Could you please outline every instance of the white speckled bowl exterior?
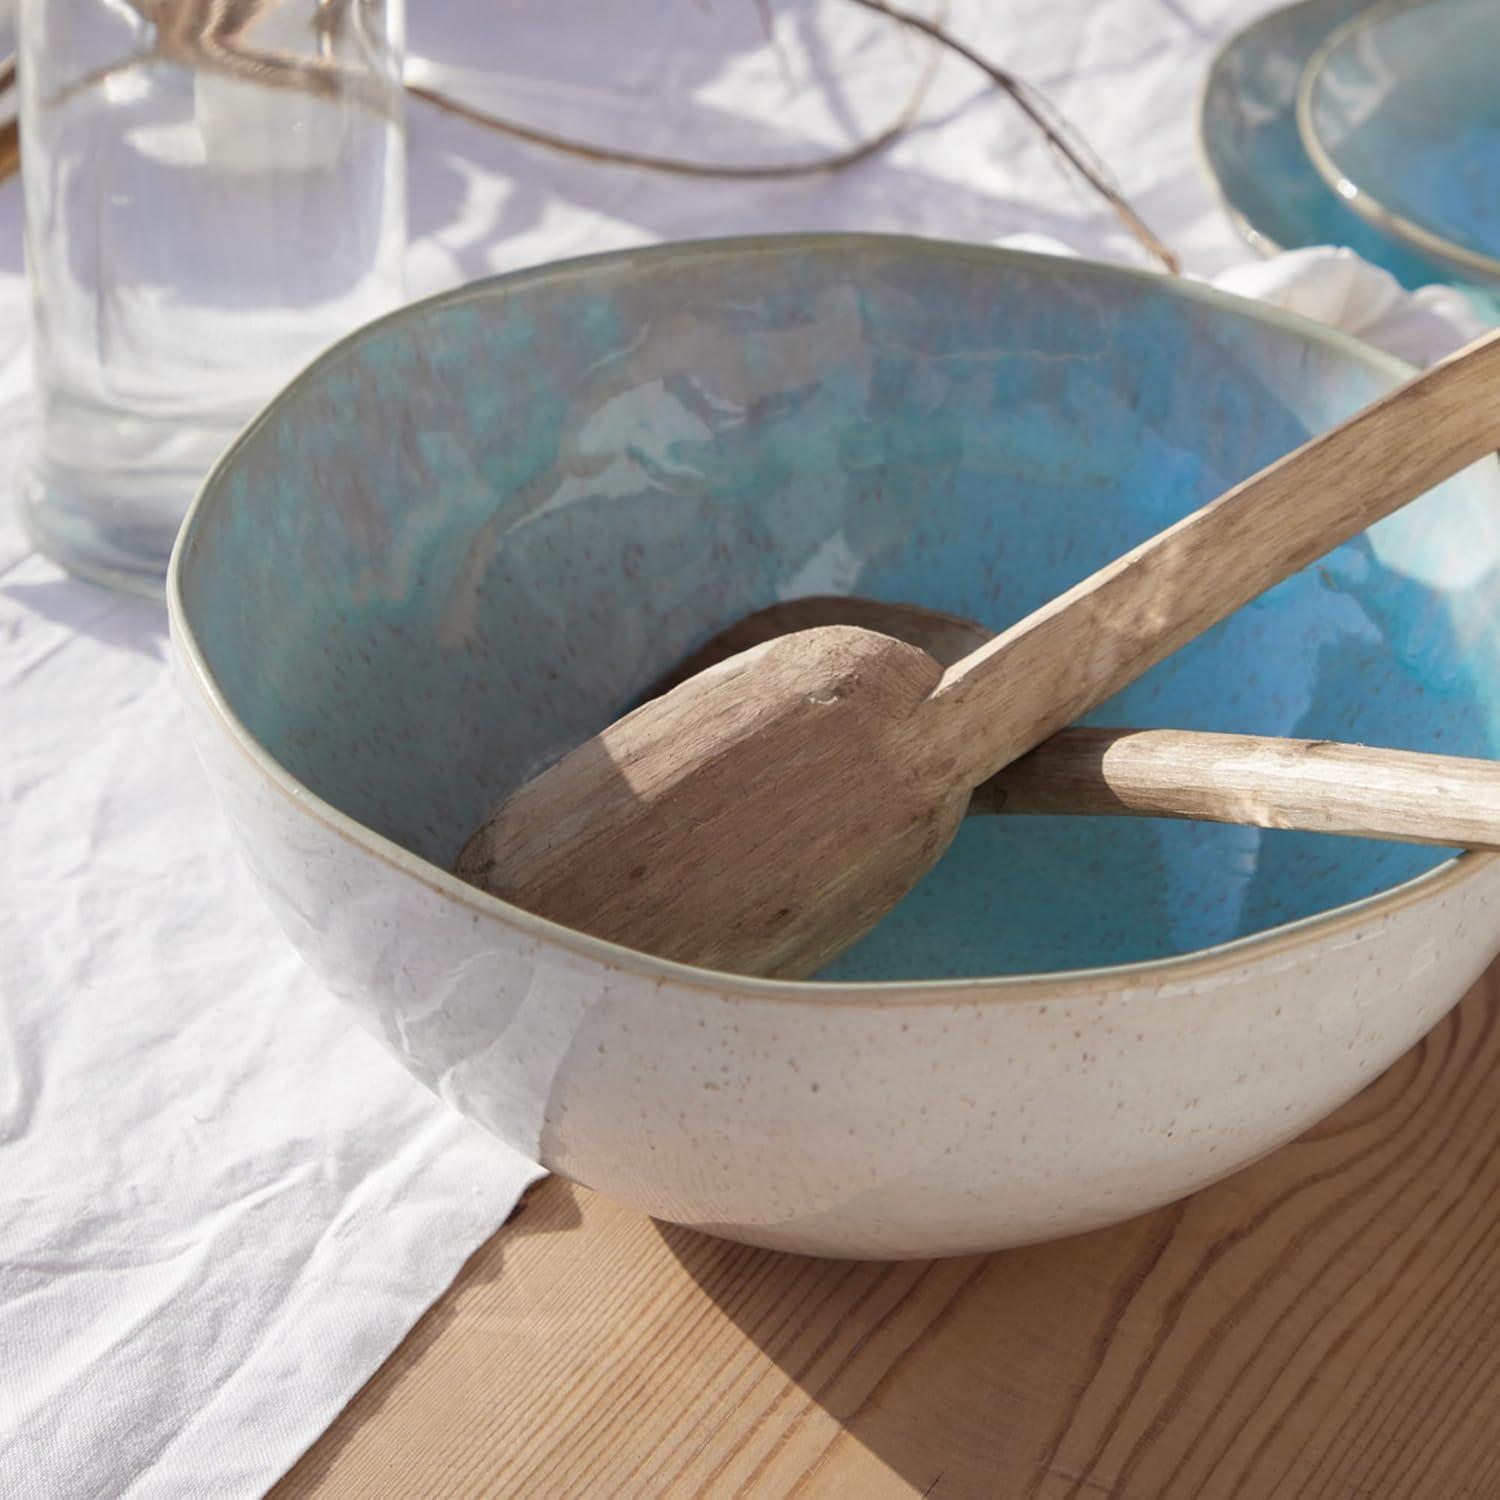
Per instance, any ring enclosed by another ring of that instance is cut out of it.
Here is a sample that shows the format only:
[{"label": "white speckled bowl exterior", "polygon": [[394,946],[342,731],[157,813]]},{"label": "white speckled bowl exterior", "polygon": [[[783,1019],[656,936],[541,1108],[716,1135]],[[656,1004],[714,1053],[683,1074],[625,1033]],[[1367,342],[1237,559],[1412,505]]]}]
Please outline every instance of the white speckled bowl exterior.
[{"label": "white speckled bowl exterior", "polygon": [[[1094,970],[929,982],[777,984],[685,969],[567,932],[476,892],[307,786],[262,743],[224,687],[229,670],[204,615],[224,598],[220,577],[193,577],[213,548],[203,539],[255,433],[228,454],[183,532],[169,585],[175,653],[198,745],[256,881],[286,932],[326,982],[422,1081],[471,1118],[556,1171],[653,1215],[749,1243],[826,1256],[925,1257],[982,1251],[1103,1226],[1189,1193],[1276,1148],[1350,1097],[1425,1033],[1458,999],[1500,947],[1500,862],[1464,855],[1375,895],[1204,951]],[[1097,275],[1166,303],[1180,294],[1155,279],[1003,256],[994,264],[1046,279]],[[637,667],[643,681],[722,621],[705,611]],[[891,241],[792,241],[797,254],[890,254]],[[305,393],[338,372],[338,350],[299,383]],[[1261,316],[1195,292],[1196,304],[1250,322]],[[247,611],[245,629],[275,632],[279,622]],[[1316,343],[1298,324],[1272,318],[1267,325]],[[721,599],[728,617],[757,600]],[[945,252],[907,245],[910,256]]]}]

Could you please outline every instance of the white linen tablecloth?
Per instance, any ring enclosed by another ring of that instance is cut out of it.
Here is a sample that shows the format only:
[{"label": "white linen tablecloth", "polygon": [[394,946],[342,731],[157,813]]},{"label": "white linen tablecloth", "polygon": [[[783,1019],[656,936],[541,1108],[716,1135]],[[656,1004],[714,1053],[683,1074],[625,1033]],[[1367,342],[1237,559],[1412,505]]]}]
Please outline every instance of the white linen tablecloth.
[{"label": "white linen tablecloth", "polygon": [[[164,611],[77,583],[28,547],[6,497],[0,505],[0,1494],[11,1500],[260,1494],[315,1439],[507,1213],[536,1169],[430,1098],[325,995],[275,929],[240,869],[187,742],[167,668]],[[1102,205],[1065,176],[1014,107],[961,62],[942,63],[916,129],[883,155],[839,176],[769,183],[693,182],[555,156],[415,104],[411,120],[412,293],[524,264],[652,240],[804,228],[870,229],[983,241],[1038,234],[1088,254],[1142,264],[1145,256]],[[428,1],[410,16],[423,79],[542,126],[667,154],[784,160],[836,146],[892,117],[923,58],[923,45],[846,0],[777,0],[777,49],[766,47],[755,0]],[[1087,135],[1144,215],[1197,275],[1212,276],[1246,259],[1195,160],[1196,95],[1213,47],[1261,8],[1264,0],[954,1],[948,24],[1045,92]],[[1440,293],[1414,302],[1350,259],[1313,253],[1227,279],[1425,358],[1466,332],[1462,305]],[[0,472],[14,476],[28,432],[29,405],[19,188],[0,188]]]}]

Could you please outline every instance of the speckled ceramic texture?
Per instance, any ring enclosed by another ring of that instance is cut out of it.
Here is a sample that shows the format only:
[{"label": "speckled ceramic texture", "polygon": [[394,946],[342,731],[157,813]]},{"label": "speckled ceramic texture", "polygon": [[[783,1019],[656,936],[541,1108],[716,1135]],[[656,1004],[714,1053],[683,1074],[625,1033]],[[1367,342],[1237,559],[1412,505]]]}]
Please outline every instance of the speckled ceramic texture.
[{"label": "speckled ceramic texture", "polygon": [[1310,160],[1340,198],[1383,233],[1448,266],[1451,273],[1500,281],[1500,9],[1495,0],[1409,0],[1361,12],[1334,33],[1309,62],[1298,89],[1298,129]]},{"label": "speckled ceramic texture", "polygon": [[1307,0],[1267,14],[1230,39],[1211,65],[1200,100],[1199,141],[1204,164],[1234,221],[1250,243],[1265,253],[1314,245],[1346,245],[1411,288],[1448,281],[1460,286],[1482,316],[1500,322],[1500,294],[1469,272],[1456,276],[1453,266],[1398,240],[1351,209],[1318,173],[1304,146],[1297,121],[1298,88],[1308,63],[1333,34],[1368,6],[1369,0]]},{"label": "speckled ceramic texture", "polygon": [[[169,588],[175,647],[200,746],[258,884],[309,962],[416,1074],[461,1110],[553,1168],[660,1216],[756,1243],[825,1254],[913,1257],[984,1249],[1102,1224],[1182,1195],[1269,1150],[1348,1097],[1439,1018],[1500,946],[1500,864],[1404,846],[1148,820],[977,819],[926,883],[820,983],[778,984],[683,969],[569,933],[469,889],[444,871],[492,801],[613,717],[667,666],[739,614],[805,592],[851,591],[951,610],[1000,629],[1106,560],[1389,387],[1400,366],[1326,330],[1171,280],[1071,261],[901,239],[829,235],[663,247],[519,273],[418,305],[346,339],[282,395],[219,464],[182,532]],[[1322,736],[1489,755],[1500,737],[1500,477],[1489,460],[1250,606],[1099,711],[1100,721]]]}]

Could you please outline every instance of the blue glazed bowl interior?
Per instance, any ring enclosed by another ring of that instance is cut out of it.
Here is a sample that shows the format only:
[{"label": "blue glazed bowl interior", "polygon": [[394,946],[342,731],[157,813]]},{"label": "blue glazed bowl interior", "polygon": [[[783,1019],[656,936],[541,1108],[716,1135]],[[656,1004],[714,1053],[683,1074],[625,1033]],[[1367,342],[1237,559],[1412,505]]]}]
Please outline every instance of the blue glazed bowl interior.
[{"label": "blue glazed bowl interior", "polygon": [[[177,567],[183,619],[234,716],[290,774],[348,817],[443,868],[494,800],[619,714],[661,672],[729,621],[779,598],[846,591],[951,610],[1000,630],[1095,568],[1390,387],[1400,371],[1357,345],[1169,280],[1039,257],[897,239],[799,237],[628,252],[502,278],[406,310],[347,339],[297,381],[225,457],[184,530]],[[1323,737],[1478,755],[1493,754],[1500,717],[1499,538],[1493,474],[1477,468],[1255,602],[1098,710],[1093,722]],[[824,975],[844,980],[993,975],[1093,966],[1172,955],[1237,938],[1381,891],[1441,863],[1442,850],[1235,827],[1129,819],[972,818],[940,866],[883,925]]]}]

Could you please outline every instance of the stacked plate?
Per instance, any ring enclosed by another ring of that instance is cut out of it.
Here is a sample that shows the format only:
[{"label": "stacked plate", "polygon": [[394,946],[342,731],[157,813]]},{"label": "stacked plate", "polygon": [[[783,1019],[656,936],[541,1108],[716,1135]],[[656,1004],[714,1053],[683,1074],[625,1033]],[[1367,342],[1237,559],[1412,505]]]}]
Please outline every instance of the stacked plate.
[{"label": "stacked plate", "polygon": [[1231,40],[1213,62],[1204,92],[1199,126],[1205,162],[1245,237],[1267,251],[1317,244],[1347,245],[1412,288],[1440,281],[1460,286],[1483,314],[1500,322],[1500,0],[1307,0],[1266,16]]}]

